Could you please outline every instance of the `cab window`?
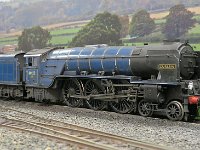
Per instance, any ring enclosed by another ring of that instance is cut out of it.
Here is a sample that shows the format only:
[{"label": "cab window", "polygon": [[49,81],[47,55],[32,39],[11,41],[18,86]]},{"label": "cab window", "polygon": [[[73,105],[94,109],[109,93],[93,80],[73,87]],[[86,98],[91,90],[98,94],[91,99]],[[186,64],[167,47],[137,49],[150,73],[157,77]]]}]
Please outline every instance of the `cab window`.
[{"label": "cab window", "polygon": [[33,64],[33,60],[32,59],[34,58],[30,57],[28,59],[28,66],[32,66]]},{"label": "cab window", "polygon": [[38,58],[36,57],[29,57],[27,61],[28,61],[28,66],[37,66],[38,64]]}]

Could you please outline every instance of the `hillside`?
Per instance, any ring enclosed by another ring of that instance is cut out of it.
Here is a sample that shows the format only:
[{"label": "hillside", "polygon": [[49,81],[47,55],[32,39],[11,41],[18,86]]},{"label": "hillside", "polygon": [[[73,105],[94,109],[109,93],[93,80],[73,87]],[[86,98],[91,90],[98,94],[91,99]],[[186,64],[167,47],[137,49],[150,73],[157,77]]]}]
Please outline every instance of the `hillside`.
[{"label": "hillside", "polygon": [[70,21],[85,20],[93,18],[96,14],[100,12],[107,11],[118,14],[129,14],[134,12],[140,9],[146,9],[150,11],[158,11],[165,10],[178,3],[182,3],[186,6],[195,6],[200,4],[200,0],[170,0],[166,1],[148,0],[116,0],[36,0],[28,1],[16,0],[12,0],[12,2],[6,3],[0,2],[0,31],[7,31],[11,29],[25,28],[37,25],[46,25],[54,23],[65,22]]},{"label": "hillside", "polygon": [[[63,46],[68,44],[76,34],[82,27],[83,26],[89,22],[89,20],[84,20],[86,21],[78,21],[72,22],[60,23],[48,25],[42,27],[49,30],[52,36],[50,43],[55,46]],[[166,19],[164,17],[170,12],[166,11],[162,11],[164,12],[154,12],[149,15],[154,19],[158,29],[154,32],[148,36],[138,39],[139,40],[134,42],[137,43],[141,44],[142,41],[149,42],[161,42],[165,38],[164,37],[160,30],[164,22],[165,24]],[[191,7],[187,9],[191,11],[195,14],[194,18],[198,21],[197,22],[193,28],[189,30],[189,32],[185,35],[186,36],[181,38],[185,39],[189,39],[190,43],[192,43],[196,50],[200,50],[199,38],[200,36],[200,7]],[[12,32],[7,34],[0,34],[0,47],[4,45],[15,44],[17,44],[18,39],[17,41],[18,36],[21,34],[21,30],[16,32]],[[131,42],[125,40],[124,43],[129,43]],[[131,19],[131,14],[130,17]]]}]

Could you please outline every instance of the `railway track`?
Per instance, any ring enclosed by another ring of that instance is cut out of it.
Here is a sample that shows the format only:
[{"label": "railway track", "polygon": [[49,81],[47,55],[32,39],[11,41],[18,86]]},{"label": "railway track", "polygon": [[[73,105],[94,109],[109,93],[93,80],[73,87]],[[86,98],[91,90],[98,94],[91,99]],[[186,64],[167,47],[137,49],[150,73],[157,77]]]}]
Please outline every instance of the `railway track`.
[{"label": "railway track", "polygon": [[[35,115],[19,111],[11,108],[5,107],[0,107],[1,111],[11,111],[16,113],[12,116],[9,116],[1,115],[0,122],[0,126],[13,129],[32,133],[47,137],[48,138],[64,142],[66,142],[72,145],[75,145],[80,148],[96,149],[101,150],[116,150],[120,149],[127,150],[139,149],[158,150],[164,150],[169,149],[169,148],[142,142],[135,140],[106,133],[74,125],[43,118]],[[28,119],[23,119],[26,118]]]}]

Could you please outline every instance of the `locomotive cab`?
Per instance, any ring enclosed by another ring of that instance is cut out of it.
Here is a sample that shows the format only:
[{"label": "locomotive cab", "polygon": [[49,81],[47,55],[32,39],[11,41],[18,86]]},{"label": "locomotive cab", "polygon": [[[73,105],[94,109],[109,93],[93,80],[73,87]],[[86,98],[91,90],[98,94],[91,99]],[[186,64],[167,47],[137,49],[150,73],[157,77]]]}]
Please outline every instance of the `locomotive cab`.
[{"label": "locomotive cab", "polygon": [[29,53],[28,53],[24,56],[26,59],[24,74],[24,80],[27,85],[37,85],[38,83],[38,70],[39,65],[38,65],[40,61],[40,56],[38,55],[33,55],[32,53],[32,55]]},{"label": "locomotive cab", "polygon": [[47,48],[45,49],[39,49],[41,50],[35,49],[28,52],[24,55],[25,59],[25,65],[23,73],[24,71],[24,79],[23,79],[26,84],[30,86],[38,86],[42,85],[41,80],[43,79],[45,71],[45,66],[47,58],[47,54],[54,49],[50,48]]}]

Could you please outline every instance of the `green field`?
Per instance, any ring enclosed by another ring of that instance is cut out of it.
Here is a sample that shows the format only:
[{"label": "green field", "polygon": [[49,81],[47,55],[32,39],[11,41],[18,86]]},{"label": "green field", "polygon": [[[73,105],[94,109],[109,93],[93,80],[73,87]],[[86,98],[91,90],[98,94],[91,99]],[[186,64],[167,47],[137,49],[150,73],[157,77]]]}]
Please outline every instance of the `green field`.
[{"label": "green field", "polygon": [[[76,34],[77,32],[81,30],[80,26],[75,28],[65,28],[50,30],[50,32],[52,36],[52,38],[50,42],[53,45],[65,44],[69,43]],[[190,29],[187,35],[187,39],[195,39],[192,41],[195,41],[193,45],[195,50],[200,50],[200,41],[198,41],[198,38],[200,38],[200,23],[198,23],[191,29]],[[163,35],[162,35],[160,30],[152,34],[143,38],[144,41],[162,41],[159,39],[164,39]],[[11,44],[17,44],[17,38],[19,37],[8,37],[6,38],[0,38],[0,46]],[[162,19],[156,19],[155,21],[156,25],[160,27],[162,24],[166,22],[166,19],[164,18]],[[195,15],[194,18],[198,21],[200,21],[200,15]],[[128,44],[128,45],[132,45],[132,44]],[[139,41],[138,43],[140,43]],[[134,45],[134,42],[133,44]]]},{"label": "green field", "polygon": [[7,45],[11,45],[19,43],[16,41],[7,41],[5,42],[0,42],[0,46]]},{"label": "green field", "polygon": [[72,36],[56,36],[52,37],[51,41],[49,42],[54,45],[59,44],[66,44],[70,42],[74,36],[75,35],[70,35]]},{"label": "green field", "polygon": [[200,15],[194,15],[196,16],[192,17],[198,21],[200,21]]},{"label": "green field", "polygon": [[82,28],[72,28],[70,29],[58,29],[50,31],[50,32],[52,36],[55,35],[68,34],[75,34]]},{"label": "green field", "polygon": [[0,38],[0,42],[7,41],[11,41],[16,40],[17,42],[17,37],[10,37],[6,38]]},{"label": "green field", "polygon": [[10,37],[6,38],[0,38],[0,45],[4,45],[17,44],[17,39],[18,41],[17,37]]},{"label": "green field", "polygon": [[52,45],[66,44],[69,43],[76,34],[81,28],[71,28],[67,29],[59,29],[50,31],[50,32],[52,36],[52,38],[50,42]]},{"label": "green field", "polygon": [[200,34],[200,24],[196,24],[194,28],[193,26],[193,28],[189,30],[189,34]]},{"label": "green field", "polygon": [[[154,20],[157,25],[162,24],[166,22],[166,19],[162,18],[164,19],[156,19]],[[200,15],[196,15],[193,17],[194,20],[195,18],[198,23],[200,20]]]},{"label": "green field", "polygon": [[[61,29],[51,30],[50,33],[52,36],[52,38],[50,42],[53,45],[66,44],[70,42],[75,35],[81,28],[67,28],[65,29]],[[3,45],[13,44],[17,44],[18,43],[17,40],[18,37],[8,37],[6,38],[0,38],[0,46]]]},{"label": "green field", "polygon": [[157,25],[162,24],[166,22],[166,19],[156,19],[155,21],[155,25],[156,23]]}]

